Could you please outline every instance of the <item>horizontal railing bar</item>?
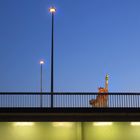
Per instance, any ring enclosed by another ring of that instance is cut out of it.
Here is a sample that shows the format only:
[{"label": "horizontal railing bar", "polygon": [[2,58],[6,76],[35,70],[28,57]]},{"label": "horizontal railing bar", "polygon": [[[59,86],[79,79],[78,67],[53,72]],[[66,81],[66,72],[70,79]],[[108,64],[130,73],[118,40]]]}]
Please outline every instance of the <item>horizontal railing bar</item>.
[{"label": "horizontal railing bar", "polygon": [[[48,92],[0,92],[0,95],[41,95],[39,94],[46,95],[52,95],[50,94],[57,95],[96,95],[99,93],[97,92],[52,92],[54,93]],[[101,93],[102,95],[106,94],[113,95],[140,95],[140,93],[126,92],[111,92],[107,93]]]},{"label": "horizontal railing bar", "polygon": [[0,92],[0,95],[41,95],[39,94],[46,95],[52,95],[50,93],[46,92],[41,92],[43,93],[39,92]]},{"label": "horizontal railing bar", "polygon": [[[57,95],[99,95],[99,93],[97,92],[74,92],[76,93],[72,92],[56,92],[52,94]],[[114,93],[115,92],[111,92],[107,93],[100,93],[103,95],[107,94],[110,95],[140,95],[140,93],[133,93],[125,92],[127,93],[122,92],[118,92]],[[45,94],[45,93],[44,92],[44,94]],[[50,94],[51,94],[51,93],[50,92]]]}]

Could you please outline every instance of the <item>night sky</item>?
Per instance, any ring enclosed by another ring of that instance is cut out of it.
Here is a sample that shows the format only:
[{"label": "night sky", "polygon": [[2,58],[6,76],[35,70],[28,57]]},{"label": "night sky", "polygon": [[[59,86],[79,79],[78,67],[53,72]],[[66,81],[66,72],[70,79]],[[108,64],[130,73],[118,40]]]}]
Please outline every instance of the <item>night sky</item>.
[{"label": "night sky", "polygon": [[45,64],[43,66],[43,91],[50,92],[50,68],[51,40],[51,15],[48,10],[51,5],[55,6],[57,10],[56,14],[55,12],[54,33],[54,91],[59,92],[63,91],[74,92],[97,92],[97,88],[104,85],[105,74],[109,74],[109,92],[140,92],[140,0],[0,0],[0,92],[35,92],[40,91],[40,66],[39,62],[41,59],[45,60]]}]

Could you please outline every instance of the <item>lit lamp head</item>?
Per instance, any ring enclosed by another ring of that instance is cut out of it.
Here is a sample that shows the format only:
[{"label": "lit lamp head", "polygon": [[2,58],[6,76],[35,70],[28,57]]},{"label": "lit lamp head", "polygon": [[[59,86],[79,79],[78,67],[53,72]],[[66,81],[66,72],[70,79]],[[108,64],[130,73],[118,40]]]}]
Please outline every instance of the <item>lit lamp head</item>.
[{"label": "lit lamp head", "polygon": [[57,10],[53,7],[50,7],[49,10],[50,13],[55,13],[56,11]]},{"label": "lit lamp head", "polygon": [[40,62],[40,65],[43,65],[45,63],[42,59]]}]

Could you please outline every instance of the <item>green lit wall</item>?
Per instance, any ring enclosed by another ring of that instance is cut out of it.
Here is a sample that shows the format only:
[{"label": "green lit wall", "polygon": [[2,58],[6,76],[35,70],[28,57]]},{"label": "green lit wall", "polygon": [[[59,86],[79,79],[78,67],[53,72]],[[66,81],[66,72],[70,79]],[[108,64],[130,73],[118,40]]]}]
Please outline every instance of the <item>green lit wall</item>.
[{"label": "green lit wall", "polygon": [[0,125],[0,140],[77,140],[80,134],[79,132],[79,128],[78,123],[63,123],[65,124],[59,123],[54,123],[48,122],[40,123],[38,122],[33,124],[35,125],[31,126],[16,126],[15,123],[9,122],[1,122]]},{"label": "green lit wall", "polygon": [[140,126],[132,126],[131,127],[130,122],[115,122],[110,126],[96,126],[91,122],[86,122],[82,123],[78,122],[74,122],[68,123],[69,122],[64,123],[54,122],[37,122],[33,124],[35,125],[29,126],[25,126],[15,125],[15,123],[11,122],[0,122],[0,140],[120,140],[124,139],[125,140],[140,140]]},{"label": "green lit wall", "polygon": [[132,126],[131,127],[130,122],[115,122],[110,126],[94,126],[93,123],[84,123],[84,140],[140,140],[140,126]]}]

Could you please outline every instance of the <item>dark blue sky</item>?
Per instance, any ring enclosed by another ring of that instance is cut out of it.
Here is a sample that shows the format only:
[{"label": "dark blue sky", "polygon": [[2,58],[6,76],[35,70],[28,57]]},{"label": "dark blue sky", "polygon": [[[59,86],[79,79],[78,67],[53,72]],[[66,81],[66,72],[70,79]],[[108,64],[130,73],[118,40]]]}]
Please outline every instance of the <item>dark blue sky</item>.
[{"label": "dark blue sky", "polygon": [[104,78],[107,72],[110,76],[109,83],[109,92],[126,91],[140,91],[140,32],[140,0],[0,0],[0,91],[40,91],[40,69],[39,60],[43,59],[47,62],[43,66],[43,75],[44,73],[43,83],[44,91],[50,91],[50,62],[51,40],[51,16],[48,11],[48,8],[53,4],[57,9],[55,16],[55,56],[54,91],[91,91],[96,92],[98,86],[104,86]]}]

